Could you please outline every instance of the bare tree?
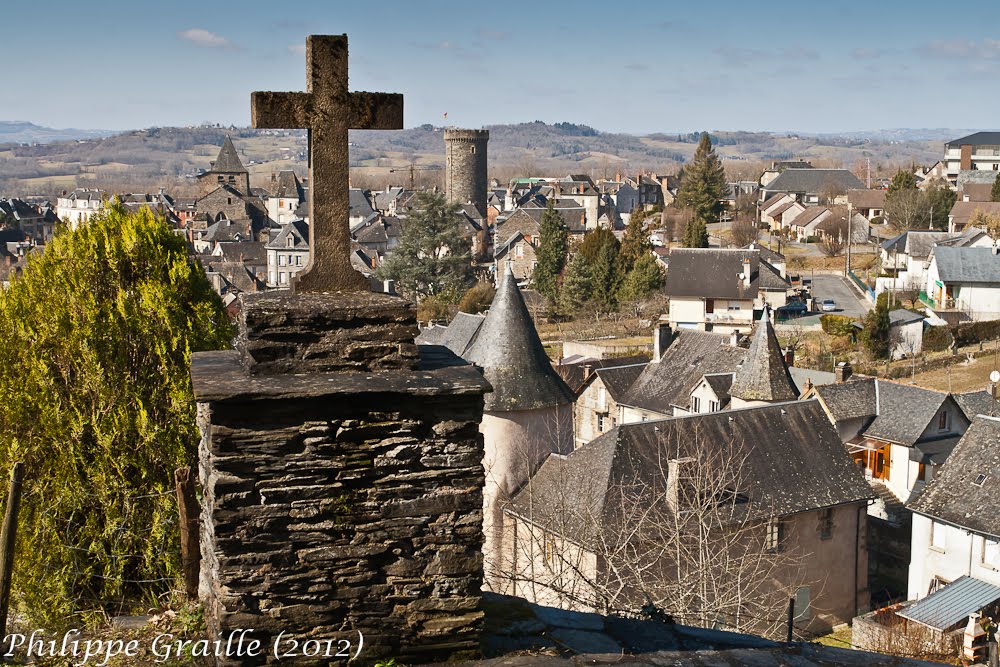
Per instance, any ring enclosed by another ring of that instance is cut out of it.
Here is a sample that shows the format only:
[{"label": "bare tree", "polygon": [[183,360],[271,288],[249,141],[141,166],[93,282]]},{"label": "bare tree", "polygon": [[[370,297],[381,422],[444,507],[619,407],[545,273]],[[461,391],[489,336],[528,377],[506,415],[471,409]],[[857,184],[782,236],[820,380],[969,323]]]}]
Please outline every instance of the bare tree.
[{"label": "bare tree", "polygon": [[731,239],[734,245],[741,247],[745,246],[757,240],[759,231],[755,223],[751,220],[737,220],[731,224]]},{"label": "bare tree", "polygon": [[[507,531],[508,591],[540,603],[607,614],[635,615],[651,607],[680,623],[704,627],[720,627],[775,636],[784,626],[789,596],[806,583],[818,590],[817,582],[805,582],[801,563],[806,555],[783,540],[784,523],[768,507],[749,500],[748,451],[736,435],[731,442],[709,442],[709,438],[660,435],[657,446],[622,456],[623,473],[600,479],[606,470],[598,464],[588,480],[554,462],[532,480],[505,513],[512,523]],[[610,443],[587,444],[598,458]]]},{"label": "bare tree", "polygon": [[910,229],[924,228],[928,226],[930,214],[930,202],[926,193],[915,189],[901,189],[887,195],[885,205],[885,217],[888,224],[895,230],[901,232]]}]

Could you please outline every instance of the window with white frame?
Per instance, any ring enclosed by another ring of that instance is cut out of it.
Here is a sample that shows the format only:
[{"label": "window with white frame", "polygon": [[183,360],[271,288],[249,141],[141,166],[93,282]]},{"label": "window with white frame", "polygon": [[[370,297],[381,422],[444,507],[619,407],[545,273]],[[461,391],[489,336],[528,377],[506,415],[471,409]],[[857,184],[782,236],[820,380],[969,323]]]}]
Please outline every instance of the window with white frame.
[{"label": "window with white frame", "polygon": [[1000,541],[989,538],[983,538],[982,559],[983,565],[995,570],[1000,570]]},{"label": "window with white frame", "polygon": [[692,411],[695,413],[700,413],[701,401],[700,397],[694,396],[692,399]]},{"label": "window with white frame", "polygon": [[604,416],[601,414],[597,414],[597,428],[598,432],[603,433],[604,431]]},{"label": "window with white frame", "polygon": [[778,518],[773,518],[768,520],[766,525],[765,546],[767,550],[776,552],[781,550],[785,530],[783,522]]},{"label": "window with white frame", "polygon": [[944,549],[946,545],[946,534],[947,526],[932,520],[931,525],[930,546],[937,549]]},{"label": "window with white frame", "polygon": [[285,255],[281,254],[278,254],[277,257],[278,262],[278,266],[285,266],[286,264],[286,259]]}]

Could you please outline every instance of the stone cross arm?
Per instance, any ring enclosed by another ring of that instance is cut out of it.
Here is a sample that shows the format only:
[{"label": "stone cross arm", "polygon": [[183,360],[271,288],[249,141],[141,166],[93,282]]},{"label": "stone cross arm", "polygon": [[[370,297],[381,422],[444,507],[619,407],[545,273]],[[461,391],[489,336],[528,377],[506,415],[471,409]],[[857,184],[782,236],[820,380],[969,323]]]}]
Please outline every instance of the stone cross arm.
[{"label": "stone cross arm", "polygon": [[[253,92],[251,98],[253,127],[264,129],[312,128],[323,121],[313,102],[313,93],[303,92],[265,92]],[[403,96],[399,94],[372,92],[352,92],[348,97],[345,111],[350,129],[401,129],[403,125]]]}]

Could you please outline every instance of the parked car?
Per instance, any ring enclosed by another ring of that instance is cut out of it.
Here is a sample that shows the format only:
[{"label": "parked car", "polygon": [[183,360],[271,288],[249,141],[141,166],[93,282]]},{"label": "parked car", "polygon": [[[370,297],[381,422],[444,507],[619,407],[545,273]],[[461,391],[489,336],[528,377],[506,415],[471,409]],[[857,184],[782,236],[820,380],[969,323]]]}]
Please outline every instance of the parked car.
[{"label": "parked car", "polygon": [[833,312],[837,310],[837,305],[833,299],[824,299],[821,303],[821,310],[824,312]]},{"label": "parked car", "polygon": [[787,317],[800,316],[806,314],[808,310],[806,303],[802,301],[790,301],[784,305],[776,309],[776,313],[780,316]]}]

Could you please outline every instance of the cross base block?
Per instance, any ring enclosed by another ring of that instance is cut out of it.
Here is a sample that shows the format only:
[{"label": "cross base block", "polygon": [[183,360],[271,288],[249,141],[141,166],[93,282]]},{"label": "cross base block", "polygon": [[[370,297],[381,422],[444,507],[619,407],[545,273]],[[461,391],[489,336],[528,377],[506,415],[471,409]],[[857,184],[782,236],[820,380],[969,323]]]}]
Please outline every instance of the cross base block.
[{"label": "cross base block", "polygon": [[244,367],[252,374],[271,375],[275,374],[412,369],[418,364],[418,352],[414,340],[419,332],[414,305],[400,297],[368,292],[290,293],[286,292],[242,294],[237,345]]}]

